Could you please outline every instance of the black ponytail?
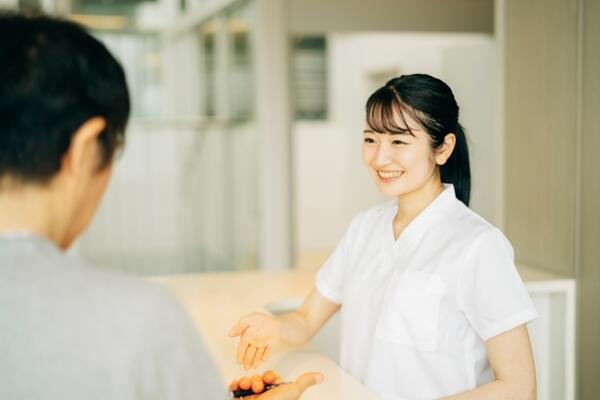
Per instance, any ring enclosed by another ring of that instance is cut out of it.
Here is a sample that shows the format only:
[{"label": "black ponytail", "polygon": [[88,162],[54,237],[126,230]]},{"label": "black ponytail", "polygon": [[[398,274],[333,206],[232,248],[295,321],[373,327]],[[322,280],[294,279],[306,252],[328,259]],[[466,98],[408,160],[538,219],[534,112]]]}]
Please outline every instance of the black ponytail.
[{"label": "black ponytail", "polygon": [[[369,97],[366,106],[367,125],[376,132],[394,134],[410,132],[410,128],[406,120],[407,115],[422,126],[432,139],[432,147],[435,149],[442,145],[447,134],[452,133],[456,136],[456,143],[453,152],[445,164],[439,167],[440,176],[443,183],[453,184],[457,198],[468,206],[470,198],[471,180],[469,154],[466,136],[463,128],[459,122],[459,108],[451,90],[443,81],[426,74],[402,75],[389,81]],[[399,115],[400,121],[395,117]]]},{"label": "black ponytail", "polygon": [[451,155],[444,165],[440,166],[440,173],[442,182],[453,184],[455,189],[456,197],[468,206],[470,199],[471,180],[469,156],[468,146],[464,129],[459,123],[454,133],[456,137],[455,147]]}]

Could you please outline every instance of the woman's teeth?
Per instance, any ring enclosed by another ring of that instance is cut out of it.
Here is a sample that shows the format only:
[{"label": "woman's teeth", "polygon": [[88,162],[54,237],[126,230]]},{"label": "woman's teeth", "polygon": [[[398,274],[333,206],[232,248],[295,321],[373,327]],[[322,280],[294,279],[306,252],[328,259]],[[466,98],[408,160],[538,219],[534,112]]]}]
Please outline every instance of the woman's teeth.
[{"label": "woman's teeth", "polygon": [[386,179],[395,178],[400,176],[404,173],[401,171],[378,171],[378,174],[381,178]]}]

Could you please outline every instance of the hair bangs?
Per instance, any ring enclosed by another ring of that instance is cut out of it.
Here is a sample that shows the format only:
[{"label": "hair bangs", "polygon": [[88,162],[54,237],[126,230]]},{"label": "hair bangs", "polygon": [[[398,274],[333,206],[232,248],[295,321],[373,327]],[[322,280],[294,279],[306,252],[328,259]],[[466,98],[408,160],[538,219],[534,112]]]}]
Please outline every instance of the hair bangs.
[{"label": "hair bangs", "polygon": [[370,96],[366,105],[366,123],[372,130],[378,133],[401,134],[409,134],[414,136],[405,116],[406,113],[412,114],[410,108],[401,101],[395,92],[388,87],[382,87]]}]

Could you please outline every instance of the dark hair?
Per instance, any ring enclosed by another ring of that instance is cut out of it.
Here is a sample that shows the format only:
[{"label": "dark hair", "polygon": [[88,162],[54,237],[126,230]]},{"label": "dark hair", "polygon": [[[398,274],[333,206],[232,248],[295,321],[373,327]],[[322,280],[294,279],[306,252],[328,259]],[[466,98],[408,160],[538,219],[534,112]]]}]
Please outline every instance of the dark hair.
[{"label": "dark hair", "polygon": [[[407,115],[422,126],[432,139],[432,148],[437,148],[442,144],[446,135],[453,132],[456,137],[456,145],[451,155],[445,164],[439,167],[442,182],[454,184],[458,199],[468,206],[470,197],[471,180],[468,148],[464,129],[459,122],[459,109],[451,89],[442,81],[427,74],[415,74],[401,76],[390,80],[370,96],[366,105],[366,117],[368,126],[376,132],[393,134],[408,133],[413,134],[406,120]],[[402,125],[396,122],[399,115]]]},{"label": "dark hair", "polygon": [[96,116],[106,119],[106,127],[98,138],[101,152],[100,169],[111,162],[115,152],[123,143],[130,108],[129,97],[123,69],[103,45],[75,23],[44,16],[26,17],[11,13],[0,13],[0,178],[9,175],[19,180],[43,183],[47,181],[59,170],[62,157],[69,147],[73,135],[86,120]]}]

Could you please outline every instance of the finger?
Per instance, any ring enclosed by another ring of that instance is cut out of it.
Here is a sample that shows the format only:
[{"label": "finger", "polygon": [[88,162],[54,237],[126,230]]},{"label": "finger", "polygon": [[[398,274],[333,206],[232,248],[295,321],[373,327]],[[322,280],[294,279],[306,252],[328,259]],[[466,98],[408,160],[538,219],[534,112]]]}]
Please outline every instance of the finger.
[{"label": "finger", "polygon": [[249,324],[245,323],[244,323],[240,321],[229,331],[228,335],[231,337],[235,337],[241,335],[248,328]]},{"label": "finger", "polygon": [[265,347],[259,348],[258,349],[253,359],[252,364],[252,368],[257,368],[260,364],[263,359],[263,356],[266,351],[266,345]]},{"label": "finger", "polygon": [[323,374],[316,372],[309,372],[311,373],[306,373],[302,375],[293,383],[298,389],[300,395],[307,389],[311,386],[323,382],[324,378]]},{"label": "finger", "polygon": [[262,361],[266,361],[271,352],[271,348],[270,346],[266,346],[265,351],[262,356]]},{"label": "finger", "polygon": [[247,371],[252,366],[252,362],[255,355],[257,351],[257,347],[251,345],[247,350],[244,359],[243,364],[244,362],[244,367]]},{"label": "finger", "polygon": [[229,386],[229,391],[232,392],[238,390],[239,388],[238,380],[235,380],[231,382]]},{"label": "finger", "polygon": [[248,342],[244,340],[242,340],[239,345],[237,351],[237,362],[238,364],[242,364],[244,358],[249,346]]}]

